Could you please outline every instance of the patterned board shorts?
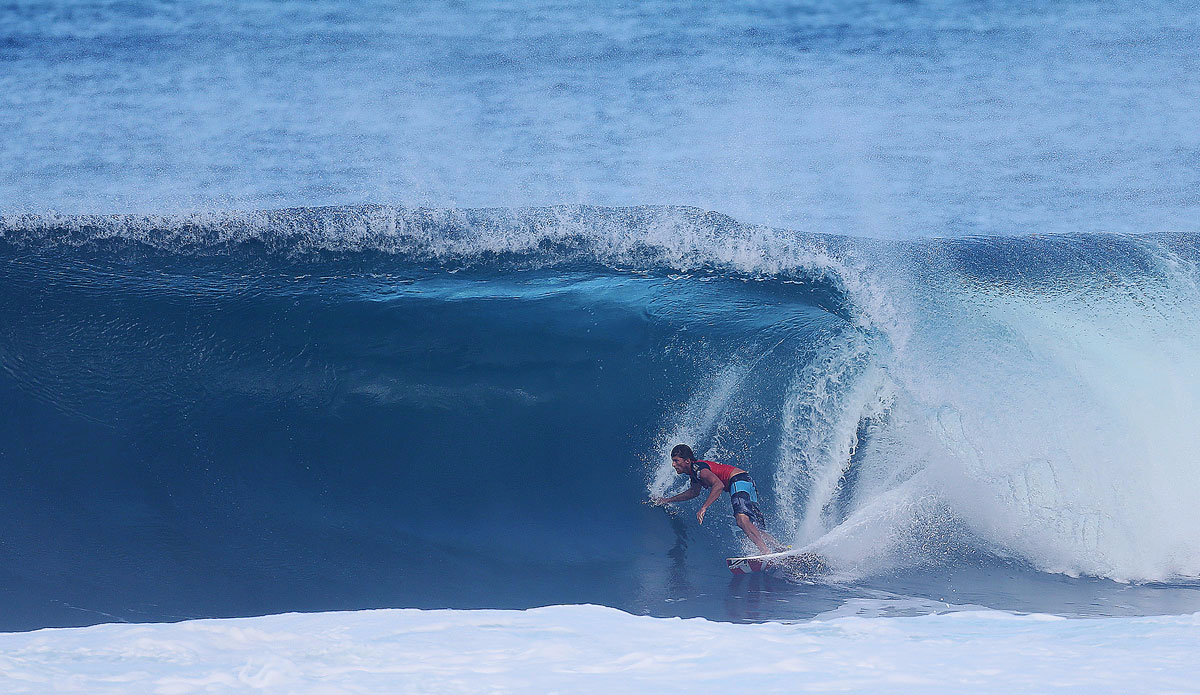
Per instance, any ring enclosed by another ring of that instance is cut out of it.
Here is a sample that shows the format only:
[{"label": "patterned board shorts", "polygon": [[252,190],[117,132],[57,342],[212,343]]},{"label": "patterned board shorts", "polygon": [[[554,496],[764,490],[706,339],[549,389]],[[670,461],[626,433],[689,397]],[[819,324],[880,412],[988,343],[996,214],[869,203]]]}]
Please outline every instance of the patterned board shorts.
[{"label": "patterned board shorts", "polygon": [[746,514],[758,529],[766,530],[765,519],[761,510],[758,505],[758,499],[756,489],[753,482],[747,473],[741,473],[729,479],[729,491],[734,514]]}]

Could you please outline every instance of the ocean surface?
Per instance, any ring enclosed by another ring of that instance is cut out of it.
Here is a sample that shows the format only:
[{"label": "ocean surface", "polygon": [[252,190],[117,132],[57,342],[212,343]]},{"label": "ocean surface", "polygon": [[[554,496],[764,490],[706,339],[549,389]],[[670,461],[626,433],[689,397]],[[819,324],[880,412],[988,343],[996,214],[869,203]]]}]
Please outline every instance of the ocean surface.
[{"label": "ocean surface", "polygon": [[149,213],[363,204],[450,207],[689,205],[728,214],[740,220],[830,234],[907,235],[1194,231],[1200,183],[1200,52],[1195,50],[1200,21],[1194,3],[1174,0],[1025,2],[847,0],[597,3],[556,0],[399,3],[337,0],[194,0],[21,0],[0,5],[0,205],[4,212]]},{"label": "ocean surface", "polygon": [[[833,631],[907,660],[896,634],[947,635],[1010,646],[1013,670],[1032,631],[1104,662],[1104,639],[1139,639],[1167,649],[1187,641],[1200,608],[1200,429],[1200,121],[1200,15],[1189,3],[1028,3],[920,2],[644,4],[325,2],[21,2],[0,5],[0,592],[0,631],[324,611],[331,630],[353,609],[453,609],[369,615],[385,621],[447,620],[451,635],[474,635],[495,614],[514,645],[559,621],[637,635],[642,617],[706,619],[648,624],[736,633],[759,646]],[[731,577],[723,559],[747,551],[723,498],[698,526],[695,501],[664,510],[643,502],[682,489],[667,460],[674,443],[753,474],[772,534],[829,562],[820,578]],[[37,644],[14,642],[0,677],[50,673]],[[245,677],[286,684],[293,673],[273,662]],[[69,633],[41,633],[70,662]],[[562,604],[597,604],[634,616],[581,607],[492,614]],[[1071,643],[1077,624],[1098,630],[1093,641]],[[112,658],[158,658],[134,644]],[[1081,685],[1047,678],[1045,690]]]}]

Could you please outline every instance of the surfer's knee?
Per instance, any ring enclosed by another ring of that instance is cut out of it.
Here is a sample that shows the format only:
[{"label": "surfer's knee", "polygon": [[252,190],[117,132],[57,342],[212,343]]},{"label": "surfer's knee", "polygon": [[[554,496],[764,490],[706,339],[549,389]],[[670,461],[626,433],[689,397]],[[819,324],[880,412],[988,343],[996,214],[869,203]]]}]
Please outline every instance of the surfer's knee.
[{"label": "surfer's knee", "polygon": [[750,529],[758,530],[747,514],[741,513],[737,513],[735,516],[735,522],[740,528],[750,534]]}]

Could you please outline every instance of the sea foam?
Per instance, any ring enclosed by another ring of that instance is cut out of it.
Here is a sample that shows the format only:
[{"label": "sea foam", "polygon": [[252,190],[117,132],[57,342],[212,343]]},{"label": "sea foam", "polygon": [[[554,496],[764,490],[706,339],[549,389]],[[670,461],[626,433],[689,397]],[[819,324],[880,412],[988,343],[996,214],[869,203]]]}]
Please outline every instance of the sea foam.
[{"label": "sea foam", "polygon": [[700,619],[652,618],[586,604],[517,611],[393,610],[281,615],[162,624],[110,625],[0,635],[0,686],[7,693],[237,693],[504,693],[717,692],[750,690],[754,692],[991,693],[1032,692],[1193,692],[1200,668],[1194,656],[1200,615],[1084,620],[991,611],[965,611],[915,617],[838,617],[795,624],[731,624]]}]

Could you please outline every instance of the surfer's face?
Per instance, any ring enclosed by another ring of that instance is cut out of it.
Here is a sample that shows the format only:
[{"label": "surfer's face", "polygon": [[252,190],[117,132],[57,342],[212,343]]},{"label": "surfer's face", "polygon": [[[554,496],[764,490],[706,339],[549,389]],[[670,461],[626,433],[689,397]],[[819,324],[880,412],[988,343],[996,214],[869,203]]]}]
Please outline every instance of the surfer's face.
[{"label": "surfer's face", "polygon": [[678,474],[685,474],[688,470],[690,462],[678,456],[672,456],[672,465]]}]

